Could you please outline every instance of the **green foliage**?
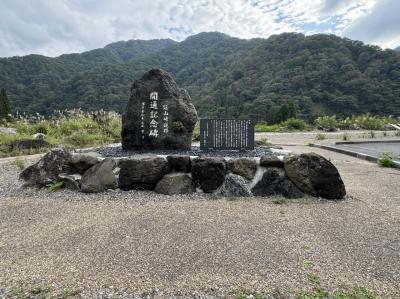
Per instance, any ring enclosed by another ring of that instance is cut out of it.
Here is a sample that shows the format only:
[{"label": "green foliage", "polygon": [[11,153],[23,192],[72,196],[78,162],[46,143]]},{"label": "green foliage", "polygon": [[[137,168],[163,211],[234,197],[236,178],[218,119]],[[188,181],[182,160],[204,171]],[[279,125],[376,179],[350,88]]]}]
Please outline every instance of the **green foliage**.
[{"label": "green foliage", "polygon": [[393,153],[387,152],[381,154],[378,160],[378,165],[382,167],[393,167],[394,165],[394,161],[393,163],[394,157]]},{"label": "green foliage", "polygon": [[0,92],[0,120],[6,120],[10,118],[11,111],[8,97],[6,92],[5,89],[1,89]]},{"label": "green foliage", "polygon": [[320,133],[318,133],[315,138],[317,140],[325,140],[326,138],[326,134]]},{"label": "green foliage", "polygon": [[198,121],[195,125],[194,130],[193,128],[192,139],[194,141],[200,141],[200,122]]},{"label": "green foliage", "polygon": [[69,289],[67,288],[63,290],[61,296],[62,299],[67,299],[65,298],[73,297],[79,295],[82,291],[82,290],[78,288],[73,289]]},{"label": "green foliage", "polygon": [[281,124],[282,126],[287,128],[290,130],[304,131],[308,129],[309,127],[307,123],[304,120],[296,118],[291,118],[289,119],[288,119],[282,123]]},{"label": "green foliage", "polygon": [[344,133],[341,135],[341,139],[344,141],[346,141],[350,140],[350,135],[348,133]]},{"label": "green foliage", "polygon": [[335,115],[331,115],[333,116],[326,116],[318,117],[314,122],[315,126],[319,129],[330,129],[337,128],[338,124],[338,122]]},{"label": "green foliage", "polygon": [[13,162],[13,163],[19,170],[23,170],[25,168],[25,164],[24,161],[17,157]]},{"label": "green foliage", "polygon": [[62,181],[56,181],[51,183],[46,186],[47,187],[47,191],[50,192],[55,192],[59,190],[64,186],[64,182]]},{"label": "green foliage", "polygon": [[257,123],[255,126],[255,131],[258,132],[278,132],[280,129],[280,125],[276,124],[272,125],[269,125],[265,123]]},{"label": "green foliage", "polygon": [[11,98],[13,111],[50,115],[53,111],[79,107],[85,111],[103,109],[122,112],[128,99],[132,81],[139,78],[151,68],[160,67],[171,73],[179,85],[188,90],[201,117],[251,118],[257,122],[279,123],[291,118],[300,118],[310,122],[320,115],[336,115],[340,118],[363,113],[400,115],[400,57],[396,52],[331,35],[319,34],[308,36],[295,33],[286,33],[272,36],[267,39],[242,40],[218,33],[202,33],[190,37],[180,43],[169,40],[138,41],[118,42],[99,49],[79,54],[71,54],[53,58],[36,55],[0,59],[0,86],[6,88]]}]

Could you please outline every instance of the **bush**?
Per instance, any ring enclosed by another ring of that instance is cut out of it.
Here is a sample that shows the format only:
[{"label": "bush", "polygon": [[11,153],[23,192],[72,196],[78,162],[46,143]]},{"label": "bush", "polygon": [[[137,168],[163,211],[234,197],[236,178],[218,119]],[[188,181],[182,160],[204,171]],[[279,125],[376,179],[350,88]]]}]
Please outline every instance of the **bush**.
[{"label": "bush", "polygon": [[382,153],[378,160],[378,165],[382,167],[392,167],[394,166],[394,162],[393,161],[394,157],[392,153],[386,152],[384,153]]},{"label": "bush", "polygon": [[318,117],[314,122],[315,126],[319,129],[332,129],[337,128],[338,124],[338,122],[335,115],[331,116],[326,116]]},{"label": "bush", "polygon": [[272,132],[276,132],[280,130],[280,126],[278,124],[270,125],[269,125],[265,123],[257,123],[255,126],[255,131],[258,132],[267,132],[265,133]]},{"label": "bush", "polygon": [[350,135],[347,133],[343,133],[345,134],[342,134],[341,138],[343,141],[347,141],[350,140]]},{"label": "bush", "polygon": [[192,139],[194,141],[200,141],[200,122],[198,121],[195,125],[194,130],[193,128]]},{"label": "bush", "polygon": [[294,130],[303,131],[308,129],[309,127],[307,123],[304,120],[296,118],[291,118],[280,124],[283,126],[289,129],[290,130]]},{"label": "bush", "polygon": [[325,140],[326,138],[326,134],[318,133],[315,138],[317,140]]}]

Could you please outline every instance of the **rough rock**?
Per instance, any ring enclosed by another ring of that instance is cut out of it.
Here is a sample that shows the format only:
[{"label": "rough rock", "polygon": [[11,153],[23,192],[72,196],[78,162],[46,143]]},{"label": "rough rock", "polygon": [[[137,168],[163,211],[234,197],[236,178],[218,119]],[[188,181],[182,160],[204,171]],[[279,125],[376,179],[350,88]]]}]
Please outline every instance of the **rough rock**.
[{"label": "rough rock", "polygon": [[108,189],[117,189],[117,181],[116,177],[114,173],[114,169],[116,168],[116,162],[111,158],[107,158],[97,164],[96,164],[87,170],[82,177],[81,184],[81,189],[83,192],[90,193],[102,192]]},{"label": "rough rock", "polygon": [[191,193],[195,190],[192,178],[190,174],[186,173],[171,173],[165,175],[157,184],[155,188],[155,192],[162,194],[170,195],[181,194],[186,194]]},{"label": "rough rock", "polygon": [[63,174],[59,174],[59,180],[63,181],[65,189],[77,190],[80,190],[80,182],[82,178],[83,177],[79,174],[67,174],[61,173]]},{"label": "rough rock", "polygon": [[51,146],[49,143],[43,140],[39,139],[35,139],[29,140],[31,139],[26,139],[24,140],[18,140],[14,141],[9,144],[10,150],[24,150],[33,149],[50,148]]},{"label": "rough rock", "polygon": [[252,193],[249,186],[248,187],[248,183],[242,176],[230,173],[226,175],[224,183],[222,185],[219,189],[217,193],[224,196],[231,197],[247,197],[252,196]]},{"label": "rough rock", "polygon": [[279,159],[280,158],[276,155],[271,153],[272,154],[265,155],[260,158],[260,166],[269,167],[283,167],[283,161]]},{"label": "rough rock", "polygon": [[231,159],[227,161],[227,166],[229,170],[235,174],[242,176],[247,179],[249,180],[253,179],[257,169],[257,162],[252,158],[239,158],[237,159]]},{"label": "rough rock", "polygon": [[6,134],[9,135],[16,135],[17,133],[17,129],[13,128],[4,127],[0,127],[0,133]]},{"label": "rough rock", "polygon": [[163,176],[169,172],[169,165],[166,159],[159,157],[145,157],[137,156],[132,158],[127,159],[123,159],[119,161],[120,172],[119,173],[119,185],[121,189],[126,190],[136,189],[143,190],[153,190],[158,182]]},{"label": "rough rock", "polygon": [[60,148],[52,150],[45,155],[36,163],[28,167],[22,171],[19,177],[26,182],[26,185],[33,186],[45,186],[50,183],[58,180],[61,173],[69,173],[70,168],[69,163],[71,160],[71,154],[67,150]]},{"label": "rough rock", "polygon": [[98,153],[94,152],[91,152],[87,153],[73,153],[71,159],[70,166],[71,164],[71,173],[76,173],[83,174],[90,168],[94,165],[98,163],[101,156]]},{"label": "rough rock", "polygon": [[190,172],[191,170],[191,165],[190,156],[188,155],[170,155],[172,156],[167,156],[167,160],[171,168],[176,171],[185,172]]},{"label": "rough rock", "polygon": [[336,167],[329,161],[320,155],[313,153],[308,153],[299,155],[289,156],[284,159],[284,165],[287,175],[303,192],[313,196],[326,198],[327,199],[342,199],[346,194],[345,186]]},{"label": "rough rock", "polygon": [[299,198],[304,196],[303,192],[300,191],[287,177],[283,168],[271,167],[266,169],[261,179],[252,189],[252,191],[255,196],[269,196],[282,195],[287,198]]},{"label": "rough rock", "polygon": [[41,133],[36,133],[32,135],[33,138],[37,140],[44,140],[46,136],[45,134]]},{"label": "rough rock", "polygon": [[221,186],[225,179],[226,167],[225,160],[221,158],[197,158],[192,161],[192,176],[195,183],[200,186],[202,190],[206,193],[210,193],[216,190]]},{"label": "rough rock", "polygon": [[[131,95],[125,112],[122,117],[122,146],[124,150],[159,149],[191,149],[192,134],[197,118],[197,113],[189,95],[184,89],[179,88],[171,76],[166,72],[160,69],[153,69],[144,74],[140,80],[135,80],[131,89]],[[143,110],[143,126],[142,125],[142,112]],[[144,108],[142,109],[142,103],[144,103]],[[150,99],[152,93],[153,100]],[[164,128],[169,129],[164,132]],[[153,130],[149,129],[153,126]]]}]

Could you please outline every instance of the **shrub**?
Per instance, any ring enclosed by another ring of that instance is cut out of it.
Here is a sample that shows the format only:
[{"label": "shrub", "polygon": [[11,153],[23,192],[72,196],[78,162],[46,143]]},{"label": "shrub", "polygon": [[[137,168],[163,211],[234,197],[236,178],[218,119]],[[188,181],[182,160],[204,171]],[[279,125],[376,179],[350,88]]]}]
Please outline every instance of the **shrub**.
[{"label": "shrub", "polygon": [[347,141],[350,140],[350,135],[347,133],[343,133],[345,134],[342,134],[341,138],[343,141]]},{"label": "shrub", "polygon": [[270,125],[269,125],[265,123],[257,123],[255,126],[255,131],[258,132],[276,132],[280,130],[280,126],[278,124]]},{"label": "shrub", "polygon": [[287,120],[280,124],[290,130],[295,130],[302,131],[307,130],[309,126],[308,125],[304,120],[296,118],[290,118]]},{"label": "shrub", "polygon": [[314,122],[315,126],[319,129],[332,129],[337,128],[338,124],[338,122],[335,115],[331,116],[326,116],[318,117]]},{"label": "shrub", "polygon": [[393,154],[388,152],[386,152],[381,154],[378,160],[378,165],[382,167],[393,167],[394,165],[393,158],[394,160]]},{"label": "shrub", "polygon": [[326,134],[320,133],[318,133],[315,138],[317,140],[325,140],[326,138]]},{"label": "shrub", "polygon": [[195,125],[194,130],[193,128],[192,139],[194,141],[200,141],[200,122],[197,122]]}]

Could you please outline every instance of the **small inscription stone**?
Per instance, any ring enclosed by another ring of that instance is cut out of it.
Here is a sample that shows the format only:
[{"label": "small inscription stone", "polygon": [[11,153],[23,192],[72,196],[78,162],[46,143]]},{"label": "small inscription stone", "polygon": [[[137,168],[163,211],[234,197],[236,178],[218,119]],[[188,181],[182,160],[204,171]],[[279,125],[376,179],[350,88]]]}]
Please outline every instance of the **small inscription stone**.
[{"label": "small inscription stone", "polygon": [[244,120],[230,119],[200,119],[200,149],[203,150],[231,150],[254,149],[254,124],[252,120],[242,119]]}]

